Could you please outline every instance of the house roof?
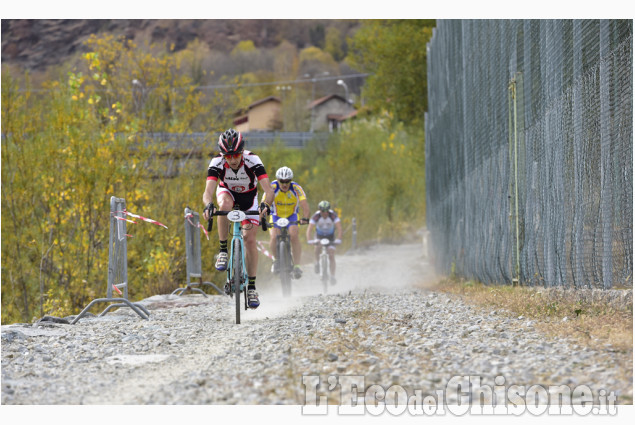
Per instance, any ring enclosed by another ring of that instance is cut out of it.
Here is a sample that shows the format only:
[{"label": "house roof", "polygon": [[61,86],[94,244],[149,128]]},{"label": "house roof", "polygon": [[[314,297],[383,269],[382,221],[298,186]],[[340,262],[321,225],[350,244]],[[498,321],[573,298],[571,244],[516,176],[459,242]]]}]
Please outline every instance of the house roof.
[{"label": "house roof", "polygon": [[248,111],[253,108],[260,105],[270,101],[281,103],[281,99],[275,96],[268,96],[268,97],[258,100],[249,105],[245,108],[238,109],[238,110],[234,112],[234,116],[237,117],[247,114]]},{"label": "house roof", "polygon": [[358,110],[355,110],[347,114],[329,114],[327,115],[327,119],[331,120],[335,120],[341,122],[354,117],[358,114]]},{"label": "house roof", "polygon": [[269,101],[274,101],[280,103],[281,103],[281,99],[275,96],[269,96],[267,97],[256,101],[249,105],[247,109],[251,109],[261,104],[265,103]]},{"label": "house roof", "polygon": [[335,98],[340,100],[341,102],[346,103],[347,103],[345,99],[341,96],[336,94],[331,94],[315,100],[308,105],[307,108],[309,109],[313,109],[313,108],[330,100]]}]

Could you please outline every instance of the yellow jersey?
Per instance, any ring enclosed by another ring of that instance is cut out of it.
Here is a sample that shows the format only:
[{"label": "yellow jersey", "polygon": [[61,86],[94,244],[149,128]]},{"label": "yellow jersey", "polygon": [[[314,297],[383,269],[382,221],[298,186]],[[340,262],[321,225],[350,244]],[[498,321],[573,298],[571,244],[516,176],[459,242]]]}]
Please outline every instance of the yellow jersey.
[{"label": "yellow jersey", "polygon": [[289,189],[287,192],[283,192],[280,188],[280,186],[277,180],[276,180],[271,183],[272,188],[274,191],[274,199],[272,207],[272,215],[279,217],[289,218],[294,214],[298,212],[299,202],[306,199],[305,193],[300,185],[292,181]]}]

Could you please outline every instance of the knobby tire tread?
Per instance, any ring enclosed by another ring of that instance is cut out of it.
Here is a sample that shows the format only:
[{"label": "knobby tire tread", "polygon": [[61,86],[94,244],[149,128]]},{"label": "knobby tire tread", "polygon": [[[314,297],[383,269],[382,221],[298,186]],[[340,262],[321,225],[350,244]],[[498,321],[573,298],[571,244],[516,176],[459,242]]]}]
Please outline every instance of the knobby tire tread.
[{"label": "knobby tire tread", "polygon": [[[242,253],[240,241],[238,239],[234,239],[233,244],[233,262],[232,266],[233,278],[232,276],[233,283],[235,300],[236,312],[236,324],[240,324],[241,300],[240,286],[242,274]],[[246,288],[245,290],[245,296],[246,294]]]}]

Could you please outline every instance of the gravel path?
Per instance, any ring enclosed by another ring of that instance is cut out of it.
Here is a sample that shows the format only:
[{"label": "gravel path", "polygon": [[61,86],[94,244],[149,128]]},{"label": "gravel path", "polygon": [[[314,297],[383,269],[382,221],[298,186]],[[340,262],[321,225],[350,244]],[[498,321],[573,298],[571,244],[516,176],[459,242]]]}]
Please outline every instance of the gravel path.
[{"label": "gravel path", "polygon": [[[306,404],[306,385],[336,403],[340,398],[339,381],[364,376],[364,385],[379,384],[385,389],[397,383],[411,395],[418,389],[427,395],[443,389],[453,376],[480,376],[483,384],[514,385],[588,385],[596,397],[601,388],[632,404],[632,358],[609,350],[596,351],[576,345],[565,338],[550,339],[535,329],[532,322],[503,311],[486,311],[467,304],[458,298],[425,289],[425,282],[434,280],[417,245],[379,246],[359,254],[338,256],[338,283],[327,296],[321,294],[316,278],[306,266],[304,279],[297,282],[292,299],[282,299],[277,282],[260,282],[261,308],[244,313],[242,325],[234,325],[233,299],[223,296],[154,296],[142,302],[151,313],[150,320],[142,320],[127,307],[101,317],[86,317],[74,325],[46,323],[2,326],[2,404]],[[388,260],[396,266],[392,271],[383,266]],[[446,402],[456,402],[456,396],[448,393]],[[316,380],[303,384],[304,374]],[[96,314],[103,309],[103,304],[94,308]]]}]

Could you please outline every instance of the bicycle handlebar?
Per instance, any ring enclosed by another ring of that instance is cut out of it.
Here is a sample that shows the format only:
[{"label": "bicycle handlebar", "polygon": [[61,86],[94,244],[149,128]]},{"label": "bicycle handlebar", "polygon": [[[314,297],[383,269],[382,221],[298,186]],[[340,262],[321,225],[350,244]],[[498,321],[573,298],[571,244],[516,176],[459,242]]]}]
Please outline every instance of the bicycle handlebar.
[{"label": "bicycle handlebar", "polygon": [[[224,211],[220,210],[216,210],[212,215],[213,216],[225,216],[235,210]],[[250,210],[244,211],[240,210],[246,214],[244,215],[252,215],[259,214],[261,213],[257,210]]]},{"label": "bicycle handlebar", "polygon": [[[316,238],[318,239],[307,240],[307,243],[313,245],[320,244],[322,238]],[[337,245],[341,244],[341,240],[338,241],[337,238],[336,240],[330,241],[330,244],[328,245]]]},{"label": "bicycle handlebar", "polygon": [[[310,223],[303,223],[300,221],[289,221],[290,226],[291,225],[295,224],[300,225],[307,225]],[[275,225],[275,222],[274,223]]]},{"label": "bicycle handlebar", "polygon": [[[235,210],[225,211],[221,210],[217,210],[211,214],[208,220],[208,229],[207,227],[208,232],[212,230],[213,226],[213,216],[225,216]],[[248,210],[243,212],[247,215],[258,215],[261,213],[257,210]],[[262,230],[267,231],[267,226],[266,219],[261,220]]]}]

